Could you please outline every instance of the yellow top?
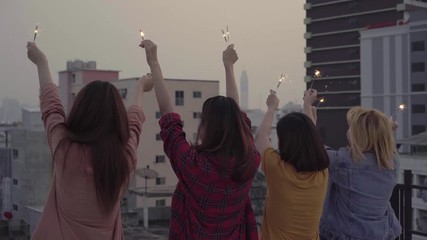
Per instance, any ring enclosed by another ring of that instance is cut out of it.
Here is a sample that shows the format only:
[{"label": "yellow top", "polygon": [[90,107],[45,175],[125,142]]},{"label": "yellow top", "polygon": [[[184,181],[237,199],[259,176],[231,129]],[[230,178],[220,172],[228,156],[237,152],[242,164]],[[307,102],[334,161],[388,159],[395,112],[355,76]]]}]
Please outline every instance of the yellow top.
[{"label": "yellow top", "polygon": [[297,173],[294,167],[288,163],[282,161],[278,152],[272,148],[268,148],[264,152],[261,159],[262,169],[266,177],[267,185],[267,194],[265,204],[264,215],[261,230],[261,239],[268,240],[319,240],[319,223],[323,208],[324,201],[327,190],[328,182],[328,170],[312,172]]}]

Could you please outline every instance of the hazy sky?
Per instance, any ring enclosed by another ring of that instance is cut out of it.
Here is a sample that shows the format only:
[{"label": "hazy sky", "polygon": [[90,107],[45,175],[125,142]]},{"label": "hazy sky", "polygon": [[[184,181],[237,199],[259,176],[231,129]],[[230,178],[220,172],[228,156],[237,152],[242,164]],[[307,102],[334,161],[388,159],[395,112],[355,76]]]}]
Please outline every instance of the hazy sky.
[{"label": "hazy sky", "polygon": [[160,62],[165,78],[176,78],[220,80],[220,93],[225,95],[225,85],[221,54],[226,45],[219,31],[229,25],[231,42],[235,44],[239,57],[235,67],[238,84],[242,70],[247,70],[249,77],[249,104],[251,108],[265,107],[265,100],[270,88],[275,88],[280,74],[287,73],[292,81],[281,86],[278,92],[282,105],[291,100],[301,102],[304,72],[304,19],[303,1],[270,0],[266,1],[242,0],[125,0],[118,1],[106,0],[0,0],[0,100],[6,97],[16,98],[22,102],[34,105],[38,105],[38,81],[35,67],[26,57],[26,42],[32,40],[35,25],[39,25],[40,33],[36,42],[48,57],[54,81],[57,82],[58,72],[65,69],[67,59],[96,60],[98,69],[120,70],[120,78],[136,77],[149,71],[143,50],[138,47],[140,40],[138,29],[142,28],[148,38],[157,43]]}]

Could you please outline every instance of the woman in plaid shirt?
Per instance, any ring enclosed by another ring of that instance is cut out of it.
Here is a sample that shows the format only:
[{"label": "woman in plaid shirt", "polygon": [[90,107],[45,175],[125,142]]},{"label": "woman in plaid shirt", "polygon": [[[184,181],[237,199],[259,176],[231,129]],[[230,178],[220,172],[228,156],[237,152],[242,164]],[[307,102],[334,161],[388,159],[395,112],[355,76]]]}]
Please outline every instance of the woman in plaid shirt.
[{"label": "woman in plaid shirt", "polygon": [[187,142],[182,126],[182,122],[179,114],[174,112],[173,106],[166,88],[157,56],[157,46],[149,40],[144,40],[140,46],[145,48],[147,60],[151,70],[156,95],[162,117],[159,122],[161,129],[161,136],[164,143],[164,150],[170,161],[173,169],[179,180],[172,201],[172,209],[169,239],[195,240],[200,239],[258,239],[257,227],[249,196],[249,191],[260,162],[260,157],[255,148],[251,130],[251,124],[245,113],[241,112],[238,103],[238,94],[234,76],[233,64],[239,59],[232,44],[223,53],[223,59],[226,75],[226,97],[222,96],[212,97],[204,101],[198,133],[199,144],[193,145]]}]

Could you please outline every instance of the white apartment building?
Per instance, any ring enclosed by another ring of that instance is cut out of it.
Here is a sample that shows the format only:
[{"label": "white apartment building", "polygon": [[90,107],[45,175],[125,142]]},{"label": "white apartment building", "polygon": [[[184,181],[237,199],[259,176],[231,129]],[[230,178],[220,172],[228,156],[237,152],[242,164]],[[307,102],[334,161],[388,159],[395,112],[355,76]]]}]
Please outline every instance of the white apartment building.
[{"label": "white apartment building", "polygon": [[[163,150],[163,144],[159,136],[160,129],[158,123],[160,116],[157,102],[154,91],[143,94],[142,103],[142,108],[146,118],[144,123],[137,154],[138,154],[137,171],[148,167],[158,173],[157,179],[147,179],[147,189],[148,195],[147,206],[152,207],[171,206],[171,197],[177,183],[177,179]],[[169,79],[165,79],[166,85],[170,92],[170,97],[174,104],[175,111],[179,113],[184,123],[184,129],[187,135],[187,140],[191,142],[195,141],[200,116],[203,102],[208,98],[219,94],[219,81],[196,80],[184,79]],[[59,73],[59,90],[64,107],[69,110],[73,102],[73,98],[83,86],[92,81],[97,80],[104,80],[109,81],[115,85],[119,91],[127,107],[134,103],[135,95],[135,90],[138,83],[138,78],[118,79],[118,71],[100,70],[96,70],[96,63],[92,63],[91,69],[88,64],[84,63],[67,63],[67,70],[63,71]],[[127,208],[132,209],[138,209],[143,207],[143,198],[141,197],[145,192],[145,179],[137,176],[135,176],[130,185],[130,193],[127,197]]]}]

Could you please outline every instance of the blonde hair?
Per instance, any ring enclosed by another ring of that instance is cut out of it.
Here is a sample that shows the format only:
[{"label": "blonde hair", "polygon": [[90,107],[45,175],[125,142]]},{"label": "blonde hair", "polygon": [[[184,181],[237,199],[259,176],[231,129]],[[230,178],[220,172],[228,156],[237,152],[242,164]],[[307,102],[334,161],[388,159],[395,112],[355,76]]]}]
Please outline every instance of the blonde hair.
[{"label": "blonde hair", "polygon": [[349,126],[348,139],[353,160],[358,161],[363,160],[365,152],[374,152],[376,156],[377,162],[380,169],[384,168],[387,169],[394,169],[394,157],[397,153],[393,133],[391,120],[383,113],[375,109],[372,109],[360,107],[352,107],[347,114],[347,121]]}]

